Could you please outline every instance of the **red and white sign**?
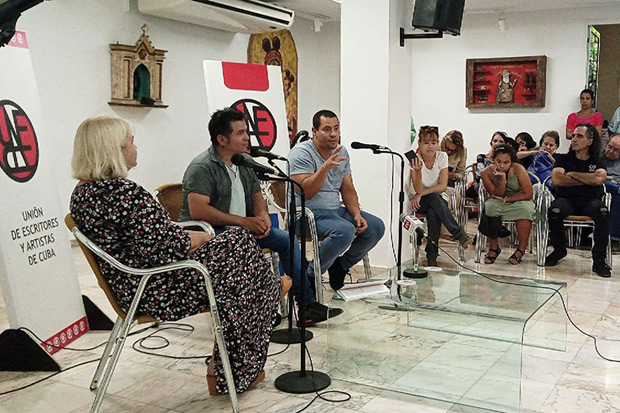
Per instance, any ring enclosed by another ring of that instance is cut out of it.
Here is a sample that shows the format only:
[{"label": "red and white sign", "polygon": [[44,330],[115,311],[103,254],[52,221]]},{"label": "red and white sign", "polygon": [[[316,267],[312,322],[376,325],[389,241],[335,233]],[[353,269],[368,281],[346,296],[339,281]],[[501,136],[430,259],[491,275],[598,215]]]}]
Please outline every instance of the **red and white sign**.
[{"label": "red and white sign", "polygon": [[52,144],[43,126],[40,105],[25,32],[17,32],[6,47],[0,48],[0,57],[4,69],[0,78],[0,174],[0,270],[0,285],[6,306],[10,328],[26,327],[47,342],[41,346],[51,354],[73,341],[88,330],[80,289],[77,279],[67,232],[62,226],[64,214],[56,194],[52,169],[57,166],[51,152]]},{"label": "red and white sign", "polygon": [[289,151],[289,143],[281,69],[279,66],[273,66],[204,60],[203,64],[209,114],[225,107],[235,107],[248,115],[248,133],[250,137],[250,144],[286,157]]}]

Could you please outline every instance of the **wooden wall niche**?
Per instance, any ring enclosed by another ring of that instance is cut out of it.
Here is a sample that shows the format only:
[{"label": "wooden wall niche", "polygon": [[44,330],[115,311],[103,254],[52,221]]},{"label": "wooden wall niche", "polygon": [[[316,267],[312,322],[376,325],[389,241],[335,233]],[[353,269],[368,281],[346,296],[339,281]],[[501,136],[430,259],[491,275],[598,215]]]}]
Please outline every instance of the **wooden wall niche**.
[{"label": "wooden wall niche", "polygon": [[110,44],[111,60],[111,98],[110,105],[134,106],[139,107],[169,107],[162,102],[162,84],[163,62],[167,51],[154,48],[147,34],[148,27],[145,23],[141,28],[142,33],[135,45]]},{"label": "wooden wall niche", "polygon": [[500,58],[466,59],[466,107],[471,108],[483,107],[487,108],[544,107],[546,90],[546,56],[531,56]]}]

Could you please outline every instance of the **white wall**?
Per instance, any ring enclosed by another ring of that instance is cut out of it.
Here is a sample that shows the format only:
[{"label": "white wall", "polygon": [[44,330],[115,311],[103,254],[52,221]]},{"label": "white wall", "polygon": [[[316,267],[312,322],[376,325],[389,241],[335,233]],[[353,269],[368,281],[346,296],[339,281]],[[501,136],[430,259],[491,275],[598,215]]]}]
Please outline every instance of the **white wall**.
[{"label": "white wall", "polygon": [[[586,76],[587,28],[589,24],[612,23],[620,22],[620,7],[605,6],[597,7],[519,13],[505,13],[509,31],[500,32],[498,26],[498,14],[466,14],[463,20],[462,35],[458,37],[448,36],[442,39],[407,40],[412,43],[413,71],[413,103],[412,114],[417,127],[427,124],[438,125],[442,135],[452,129],[462,130],[469,153],[469,162],[473,162],[477,153],[487,152],[492,131],[503,130],[513,137],[519,132],[528,131],[537,141],[545,130],[555,129],[564,137],[566,119],[568,114],[579,109],[579,92],[584,88]],[[524,109],[466,109],[465,104],[465,59],[470,58],[505,57],[543,55],[548,57],[547,74],[546,106],[542,108]],[[568,141],[562,139],[562,147],[566,147]]]},{"label": "white wall", "polygon": [[[88,117],[106,114],[121,116],[133,123],[139,152],[138,167],[128,176],[151,190],[164,183],[180,181],[188,162],[210,144],[206,126],[208,119],[205,91],[201,61],[206,59],[247,62],[248,35],[232,33],[145,15],[138,12],[136,0],[55,0],[43,3],[25,12],[18,22],[18,29],[27,32],[35,75],[40,93],[43,111],[48,123],[45,131],[38,131],[41,139],[49,139],[54,143],[58,168],[56,174],[60,199],[67,204],[75,182],[70,176],[70,163],[74,133],[80,122]],[[167,50],[163,76],[163,102],[171,106],[166,109],[130,108],[107,105],[110,98],[110,43],[134,44],[140,35],[143,22],[148,24],[150,38],[156,48]],[[301,128],[307,128],[316,106],[339,108],[339,58],[333,59],[339,55],[339,25],[324,25],[321,32],[315,33],[310,22],[299,20],[292,29],[299,53],[299,115]],[[329,70],[324,70],[324,56],[334,64]]]}]

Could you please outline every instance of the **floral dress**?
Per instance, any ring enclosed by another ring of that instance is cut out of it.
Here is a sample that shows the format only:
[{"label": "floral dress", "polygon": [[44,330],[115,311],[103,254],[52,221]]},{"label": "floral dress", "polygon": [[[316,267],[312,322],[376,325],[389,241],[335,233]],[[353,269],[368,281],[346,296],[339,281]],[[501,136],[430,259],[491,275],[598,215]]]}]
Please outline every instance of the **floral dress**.
[{"label": "floral dress", "polygon": [[[189,254],[191,242],[188,233],[171,221],[168,214],[145,189],[130,180],[122,178],[113,178],[104,180],[88,182],[76,187],[72,195],[70,205],[71,213],[81,231],[101,248],[121,262],[131,267],[146,268],[192,258],[206,265],[211,277],[237,390],[244,392],[263,369],[279,298],[281,279],[273,274],[267,261],[250,233],[244,229],[234,229],[219,235]],[[137,314],[149,315],[161,320],[177,320],[209,309],[203,275],[192,268],[152,276],[138,307]],[[126,274],[98,259],[102,274],[107,280],[121,307],[127,310],[139,284],[140,276]],[[218,393],[226,393],[226,384],[219,352],[214,351]]]}]

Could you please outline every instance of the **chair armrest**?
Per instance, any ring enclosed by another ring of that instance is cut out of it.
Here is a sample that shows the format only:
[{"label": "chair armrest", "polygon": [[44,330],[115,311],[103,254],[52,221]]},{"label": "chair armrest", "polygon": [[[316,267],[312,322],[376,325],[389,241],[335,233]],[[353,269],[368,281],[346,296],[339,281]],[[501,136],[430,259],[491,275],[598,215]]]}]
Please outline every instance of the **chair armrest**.
[{"label": "chair armrest", "polygon": [[175,223],[180,226],[184,228],[189,227],[199,227],[205,232],[213,236],[215,236],[215,232],[212,226],[212,225],[207,222],[203,221],[189,220],[191,221],[175,222]]}]

